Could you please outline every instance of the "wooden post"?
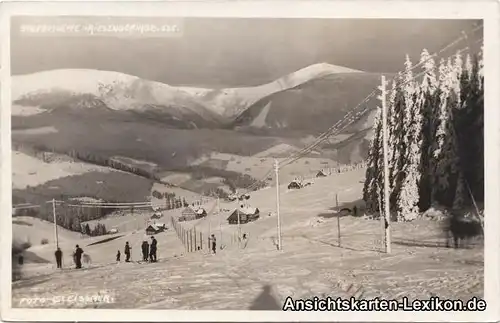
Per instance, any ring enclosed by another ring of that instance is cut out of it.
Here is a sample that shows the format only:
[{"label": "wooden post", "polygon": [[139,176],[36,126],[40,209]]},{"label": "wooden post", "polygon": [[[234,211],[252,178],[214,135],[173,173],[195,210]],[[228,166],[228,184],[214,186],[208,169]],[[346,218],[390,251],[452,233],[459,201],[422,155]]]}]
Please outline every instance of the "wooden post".
[{"label": "wooden post", "polygon": [[54,221],[54,232],[55,238],[56,250],[59,247],[58,242],[58,233],[57,222],[57,218],[55,204],[55,199],[53,199],[52,202],[53,213]]},{"label": "wooden post", "polygon": [[381,77],[381,98],[383,125],[383,150],[384,172],[384,209],[385,213],[384,222],[385,244],[385,249],[386,253],[391,253],[390,219],[389,180],[388,150],[388,137],[387,116],[386,91],[386,80],[384,74]]},{"label": "wooden post", "polygon": [[279,179],[279,164],[277,159],[275,159],[274,164],[275,173],[276,179],[276,204],[277,222],[278,250],[282,250],[281,231],[280,210],[280,200]]},{"label": "wooden post", "polygon": [[200,240],[199,238],[200,244],[200,250],[203,250],[203,243],[202,232],[200,232]]},{"label": "wooden post", "polygon": [[[337,215],[337,220],[338,238],[338,245],[340,248],[341,244],[341,239],[340,222],[340,212],[338,212]],[[338,201],[338,193],[336,193],[335,195],[336,203],[336,207],[338,211],[339,202]]]},{"label": "wooden post", "polygon": [[191,228],[189,231],[189,240],[190,250],[192,253],[193,249],[193,234],[192,234],[193,232]]},{"label": "wooden post", "polygon": [[196,228],[193,228],[194,244],[194,250],[196,253],[197,249],[197,239]]}]

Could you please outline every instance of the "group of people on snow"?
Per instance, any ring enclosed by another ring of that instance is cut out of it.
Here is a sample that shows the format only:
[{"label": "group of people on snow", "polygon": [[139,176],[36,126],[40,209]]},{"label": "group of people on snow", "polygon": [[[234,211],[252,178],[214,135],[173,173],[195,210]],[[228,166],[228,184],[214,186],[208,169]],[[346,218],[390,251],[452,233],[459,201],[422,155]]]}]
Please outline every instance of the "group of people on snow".
[{"label": "group of people on snow", "polygon": [[[150,245],[147,241],[143,241],[141,246],[142,252],[142,260],[146,262],[146,261],[153,262],[157,262],[157,241],[153,235],[151,238],[151,243]],[[130,262],[131,256],[131,252],[132,248],[129,244],[129,242],[126,242],[124,250],[125,256],[125,262]],[[116,256],[116,261],[119,262],[121,258],[121,254],[120,250],[118,250]]]},{"label": "group of people on snow", "polygon": [[[142,249],[143,261],[157,262],[157,241],[154,236],[151,239],[151,245],[147,241],[143,241],[142,245]],[[76,269],[82,268],[82,255],[84,255],[83,249],[76,244],[76,248],[73,253],[73,261],[75,265]],[[62,268],[63,253],[60,247],[57,247],[57,249],[55,252],[56,264],[57,268]],[[131,252],[132,248],[127,241],[125,245],[124,252],[126,257],[125,261],[130,263],[131,257]],[[119,249],[116,256],[116,261],[120,262],[121,254]]]},{"label": "group of people on snow", "polygon": [[[157,262],[157,241],[153,235],[151,238],[151,244],[144,240],[141,245],[142,257],[142,261],[147,262]],[[82,268],[82,256],[84,253],[83,249],[76,245],[76,248],[73,253],[73,260],[77,270]],[[55,252],[55,255],[57,268],[62,268],[62,261],[63,253],[59,246]],[[125,261],[130,263],[132,248],[127,240],[124,247]],[[213,254],[216,254],[216,239],[214,233],[209,237],[211,244],[211,250]],[[121,257],[121,253],[118,249],[116,256],[116,261],[120,263]]]},{"label": "group of people on snow", "polygon": [[[76,245],[76,249],[73,253],[73,261],[75,265],[76,269],[78,269],[82,268],[82,256],[84,253],[83,249],[78,246],[80,245]],[[63,253],[59,246],[55,252],[55,255],[57,268],[62,268],[62,261]]]}]

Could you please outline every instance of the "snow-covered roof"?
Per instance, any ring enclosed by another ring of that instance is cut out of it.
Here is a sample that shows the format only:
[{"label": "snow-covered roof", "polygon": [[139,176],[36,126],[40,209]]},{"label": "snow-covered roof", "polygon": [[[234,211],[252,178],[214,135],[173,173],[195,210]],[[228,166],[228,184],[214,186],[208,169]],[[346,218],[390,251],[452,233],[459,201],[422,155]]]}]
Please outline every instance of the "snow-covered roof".
[{"label": "snow-covered roof", "polygon": [[160,230],[159,229],[158,226],[157,226],[153,224],[149,225],[146,229],[147,230],[152,229],[156,231]]},{"label": "snow-covered roof", "polygon": [[257,212],[257,208],[246,206],[242,207],[241,208],[240,206],[239,211],[245,214],[255,214]]},{"label": "snow-covered roof", "polygon": [[183,213],[187,212],[191,213],[191,212],[195,213],[196,212],[194,208],[192,206],[188,206],[184,208],[182,212]]}]

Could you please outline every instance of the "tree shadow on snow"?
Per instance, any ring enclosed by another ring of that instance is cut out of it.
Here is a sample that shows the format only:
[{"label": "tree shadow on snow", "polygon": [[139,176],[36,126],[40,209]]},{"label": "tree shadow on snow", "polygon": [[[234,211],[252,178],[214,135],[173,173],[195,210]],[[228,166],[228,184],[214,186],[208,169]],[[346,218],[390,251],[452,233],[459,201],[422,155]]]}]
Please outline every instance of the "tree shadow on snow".
[{"label": "tree shadow on snow", "polygon": [[318,214],[317,216],[323,218],[335,218],[340,217],[340,218],[348,216],[354,216],[353,210],[356,205],[357,211],[356,217],[363,215],[364,207],[363,209],[364,201],[361,199],[359,199],[351,202],[343,202],[338,205],[340,206],[335,206],[328,209],[333,212],[327,212]]},{"label": "tree shadow on snow", "polygon": [[259,295],[253,302],[249,308],[249,310],[264,310],[281,311],[282,307],[277,299],[272,295],[271,290],[271,286],[269,285],[264,285],[262,291]]},{"label": "tree shadow on snow", "polygon": [[326,245],[338,248],[343,249],[354,251],[364,251],[381,252],[381,250],[374,248],[366,247],[368,248],[357,248],[349,246],[346,245],[341,242],[340,246],[338,243],[333,243],[317,239],[313,239],[308,237],[304,235],[300,236],[309,241],[314,242],[320,243]]},{"label": "tree shadow on snow", "polygon": [[21,279],[17,281],[12,283],[12,289],[18,289],[29,288],[49,281],[53,279],[52,275],[51,274],[47,274],[45,275],[37,276],[24,279],[21,278]]},{"label": "tree shadow on snow", "polygon": [[421,247],[442,248],[446,248],[446,243],[445,241],[441,242],[433,241],[423,241],[407,239],[393,239],[392,243],[396,245],[414,247]]},{"label": "tree shadow on snow", "polygon": [[[451,241],[448,247],[444,238],[443,241],[423,241],[408,239],[402,239],[396,238],[398,239],[393,239],[392,243],[396,245],[412,247],[417,247],[440,248],[453,248],[453,244]],[[465,248],[463,245],[460,249],[467,249],[479,245],[478,243],[472,242],[468,242],[465,244]]]}]

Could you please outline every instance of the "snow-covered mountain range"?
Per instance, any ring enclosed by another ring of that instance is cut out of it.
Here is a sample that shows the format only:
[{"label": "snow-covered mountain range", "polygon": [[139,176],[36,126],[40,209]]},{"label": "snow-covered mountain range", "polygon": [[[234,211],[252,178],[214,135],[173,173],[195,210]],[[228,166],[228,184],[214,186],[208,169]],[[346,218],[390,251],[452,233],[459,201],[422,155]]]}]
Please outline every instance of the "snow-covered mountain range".
[{"label": "snow-covered mountain range", "polygon": [[269,83],[258,86],[233,88],[217,89],[172,86],[167,84],[143,79],[134,76],[112,71],[81,69],[66,69],[45,71],[32,74],[13,76],[12,81],[12,99],[15,105],[24,106],[30,106],[41,111],[51,111],[57,108],[64,108],[66,104],[74,108],[84,108],[99,107],[117,111],[125,111],[137,113],[153,113],[157,115],[166,115],[175,120],[182,120],[204,126],[204,121],[213,124],[227,124],[233,122],[255,103],[274,94],[282,92],[323,77],[338,74],[358,74],[363,72],[336,65],[323,63],[311,65]]}]

